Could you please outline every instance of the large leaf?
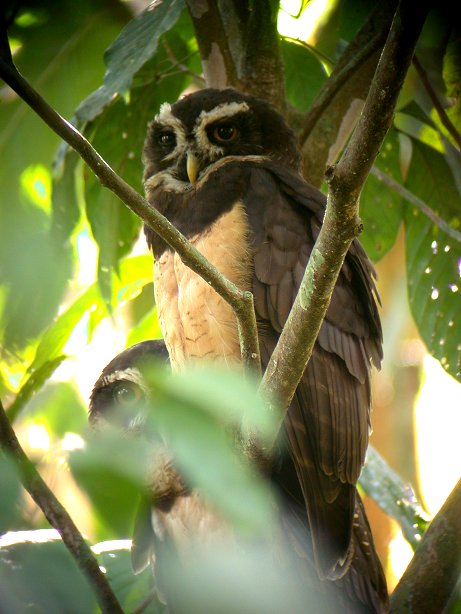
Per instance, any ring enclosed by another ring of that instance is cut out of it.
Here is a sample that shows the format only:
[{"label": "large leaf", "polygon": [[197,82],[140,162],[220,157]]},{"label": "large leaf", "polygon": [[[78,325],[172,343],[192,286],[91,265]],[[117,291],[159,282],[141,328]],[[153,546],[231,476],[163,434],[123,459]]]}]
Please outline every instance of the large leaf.
[{"label": "large leaf", "polygon": [[96,435],[88,441],[85,449],[72,452],[69,461],[72,472],[78,484],[83,488],[90,498],[99,517],[110,530],[109,534],[112,538],[129,537],[131,532],[133,520],[137,507],[139,495],[145,484],[146,469],[149,449],[147,441],[139,439],[135,440],[124,438],[117,432],[109,432]]},{"label": "large leaf", "polygon": [[33,371],[21,386],[13,402],[8,410],[8,416],[10,421],[13,422],[17,417],[20,412],[32,397],[43,387],[45,383],[52,375],[62,362],[66,359],[66,355],[61,355],[46,361],[40,365],[37,369]]},{"label": "large leaf", "polygon": [[417,547],[425,531],[429,520],[416,499],[414,492],[410,484],[404,482],[400,476],[394,471],[389,466],[373,447],[369,445],[365,464],[360,477],[360,484],[367,494],[374,499],[381,509],[396,520],[399,524],[405,537],[414,550]]},{"label": "large leaf", "polygon": [[[0,612],[17,614],[28,611],[38,614],[49,614],[53,612],[68,612],[74,614],[87,614],[97,611],[97,605],[92,588],[63,543],[57,531],[51,529],[10,532],[0,538]],[[151,589],[152,579],[150,570],[135,576],[131,568],[130,545],[129,539],[97,543],[91,549],[105,571],[110,584],[125,612],[133,612],[149,594]],[[166,609],[154,598],[152,603],[141,610],[147,614],[158,614]]]},{"label": "large leaf", "polygon": [[[446,371],[461,381],[461,349],[459,338],[454,332],[461,317],[461,243],[450,237],[415,207],[407,204],[405,213],[408,284],[410,307],[421,335],[431,354],[439,360]],[[454,177],[445,157],[432,148],[413,140],[414,155],[408,179],[407,187],[429,205],[437,214],[454,228],[461,228],[461,198]]]},{"label": "large leaf", "polygon": [[18,508],[21,492],[21,485],[17,468],[13,462],[6,456],[0,453],[0,491],[2,494],[0,501],[0,535],[15,527],[20,519],[18,512]]},{"label": "large leaf", "polygon": [[189,483],[197,485],[214,506],[240,531],[263,534],[270,530],[272,517],[270,488],[243,463],[235,452],[235,442],[231,441],[228,431],[240,427],[243,415],[247,418],[246,426],[254,432],[265,435],[273,431],[274,425],[268,417],[265,404],[257,394],[255,384],[241,378],[242,374],[209,368],[193,369],[181,374],[169,375],[160,369],[147,372],[146,376],[153,391],[153,403],[149,418],[152,427],[159,431],[171,447],[178,467]]},{"label": "large leaf", "polygon": [[[370,174],[367,179],[361,194],[360,203],[360,214],[364,227],[364,231],[360,238],[369,256],[375,261],[381,259],[394,244],[402,218],[402,197],[397,193],[386,187],[374,176]],[[397,133],[392,128],[386,138],[376,161],[377,168],[398,182],[402,181],[399,163],[400,159],[400,146]]]},{"label": "large leaf", "polygon": [[111,101],[116,94],[124,93],[130,88],[134,74],[151,58],[155,55],[161,35],[171,29],[179,17],[184,7],[184,0],[172,0],[153,3],[139,15],[127,24],[113,44],[106,50],[105,61],[107,67],[103,85],[82,102],[77,109],[76,114],[79,120],[83,122],[93,120]]},{"label": "large leaf", "polygon": [[[61,301],[71,270],[72,251],[62,243],[63,234],[50,235],[49,212],[32,201],[20,180],[31,169],[41,165],[48,170],[59,139],[23,101],[10,92],[2,98],[0,109],[0,182],[2,193],[0,205],[0,284],[7,286],[6,301],[2,322],[6,332],[1,342],[4,349],[22,347],[32,338],[36,338],[53,318]],[[55,4],[42,1],[21,6],[17,21],[11,25],[9,33],[18,45],[15,59],[20,69],[40,92],[64,116],[70,116],[78,102],[99,83],[102,76],[102,66],[96,61],[119,30],[124,10],[114,11],[102,0],[81,0],[77,11],[72,0],[62,0],[57,11]]]},{"label": "large leaf", "polygon": [[448,111],[449,117],[460,135],[461,131],[461,41],[459,37],[453,36],[447,46],[443,64],[443,78],[445,83],[448,96],[453,102]]},{"label": "large leaf", "polygon": [[21,531],[8,533],[0,538],[0,611],[7,613],[33,612],[39,614],[47,614],[53,612],[71,612],[75,614],[87,614],[95,611],[96,603],[91,587],[80,571],[75,561],[63,544],[57,532],[53,530],[39,530],[37,531]]},{"label": "large leaf", "polygon": [[[303,112],[307,111],[320,90],[327,77],[325,70],[319,58],[313,51],[301,44],[282,39],[282,51],[285,68],[286,91],[288,99],[298,110]],[[304,75],[302,79],[299,78],[300,74]]]},{"label": "large leaf", "polygon": [[[184,87],[187,78],[183,73],[178,73],[171,77],[162,78],[163,73],[171,66],[171,62],[166,62],[166,52],[163,48],[156,58],[149,65],[149,79],[158,80],[156,84],[135,88],[131,91],[129,105],[121,98],[116,99],[107,110],[94,121],[87,129],[93,145],[108,162],[116,172],[138,191],[142,190],[142,171],[141,154],[148,122],[154,116],[163,101],[176,99]],[[111,288],[111,273],[113,269],[118,269],[118,260],[130,251],[139,233],[140,220],[108,190],[102,188],[99,182],[87,168],[84,173],[85,185],[86,210],[93,234],[99,246],[98,279],[105,301],[110,304]],[[168,40],[170,47],[181,57],[188,49],[179,37],[171,35]]]}]

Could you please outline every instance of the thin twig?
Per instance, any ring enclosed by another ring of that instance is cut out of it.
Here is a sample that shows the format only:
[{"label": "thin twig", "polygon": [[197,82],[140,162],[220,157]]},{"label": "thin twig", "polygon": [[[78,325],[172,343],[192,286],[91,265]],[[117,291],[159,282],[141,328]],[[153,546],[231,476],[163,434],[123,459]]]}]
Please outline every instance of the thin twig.
[{"label": "thin twig", "polygon": [[402,0],[398,7],[386,42],[360,119],[343,157],[335,168],[330,169],[328,201],[324,221],[307,266],[300,289],[276,348],[272,355],[263,378],[262,387],[277,398],[285,412],[276,407],[272,408],[281,423],[311,354],[343,261],[353,239],[360,232],[360,221],[358,215],[358,198],[365,181],[392,121],[395,105],[406,74],[410,65],[413,52],[428,10],[423,4],[415,15],[411,0]]},{"label": "thin twig", "polygon": [[461,242],[461,232],[460,232],[453,228],[444,220],[428,205],[426,203],[388,175],[383,172],[375,166],[373,166],[370,173],[401,196],[410,203],[418,208],[429,220],[457,242]]},{"label": "thin twig", "polygon": [[167,242],[178,254],[184,263],[211,285],[233,309],[237,320],[243,362],[256,371],[260,370],[259,348],[252,292],[241,290],[226,278],[162,215],[149,205],[147,201],[113,171],[113,170],[76,128],[59,115],[31,86],[17,70],[13,64],[0,59],[0,75],[5,81],[42,119],[46,124],[78,153],[95,174],[103,186],[111,190],[127,206]]},{"label": "thin twig", "polygon": [[415,54],[413,58],[413,64],[429,96],[440,119],[442,124],[457,144],[459,149],[461,149],[461,136],[451,121],[441,103],[437,95],[428,79],[425,70]]},{"label": "thin twig", "polygon": [[41,477],[23,450],[9,421],[3,406],[0,400],[0,445],[3,450],[15,463],[18,468],[22,484],[42,511],[51,525],[59,532],[64,543],[75,559],[79,567],[92,586],[102,611],[108,614],[123,614],[123,611],[96,559],[66,510],[60,503]]}]

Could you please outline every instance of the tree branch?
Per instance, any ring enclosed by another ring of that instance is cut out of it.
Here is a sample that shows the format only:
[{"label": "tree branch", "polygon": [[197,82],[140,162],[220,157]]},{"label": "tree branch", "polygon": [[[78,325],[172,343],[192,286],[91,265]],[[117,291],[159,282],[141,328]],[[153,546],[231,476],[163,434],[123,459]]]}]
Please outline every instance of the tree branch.
[{"label": "tree branch", "polygon": [[0,59],[0,76],[41,118],[46,124],[78,153],[105,187],[109,189],[127,206],[167,242],[178,254],[184,263],[212,286],[233,309],[237,320],[243,362],[256,371],[260,371],[259,347],[252,293],[240,290],[228,280],[162,215],[150,206],[148,202],[115,173],[78,130],[58,114],[30,85],[20,74],[12,63]]},{"label": "tree branch", "polygon": [[217,2],[210,0],[185,0],[192,21],[199,48],[206,83],[208,87],[222,88],[226,86],[232,86],[237,87],[238,83],[237,71],[229,44],[229,39],[226,33]]},{"label": "tree branch", "polygon": [[399,613],[403,612],[412,613],[438,614],[443,611],[459,580],[461,572],[461,479],[431,523],[415,553],[413,558],[394,591],[391,598],[391,612]]},{"label": "tree branch", "polygon": [[323,180],[330,149],[335,143],[344,119],[356,99],[365,100],[378,62],[380,53],[387,37],[397,1],[393,0],[388,2],[378,4],[366,22],[346,49],[304,119],[301,129],[300,141],[304,159],[304,176],[313,184],[319,186]]},{"label": "tree branch", "polygon": [[0,446],[4,451],[15,463],[18,468],[22,484],[42,511],[51,525],[59,532],[64,543],[76,561],[79,567],[92,586],[102,611],[108,614],[124,613],[96,559],[71,518],[41,477],[23,450],[9,421],[3,406],[0,400]]},{"label": "tree branch", "polygon": [[324,221],[310,258],[297,297],[262,380],[262,388],[268,391],[278,399],[285,411],[281,412],[276,406],[271,408],[278,416],[281,425],[288,407],[311,354],[342,264],[353,239],[360,232],[361,224],[358,214],[358,200],[361,190],[392,120],[395,105],[412,57],[428,8],[421,6],[416,15],[410,0],[402,0],[399,4],[360,119],[342,160],[329,172],[329,191]]},{"label": "tree branch", "polygon": [[319,119],[333,99],[345,83],[351,79],[360,68],[373,54],[381,49],[386,39],[397,2],[379,3],[365,24],[357,33],[354,39],[348,46],[308,111],[305,115],[299,138],[300,147],[303,147]]},{"label": "tree branch", "polygon": [[401,196],[410,203],[415,206],[436,226],[457,242],[461,242],[461,234],[459,231],[452,227],[433,210],[430,206],[399,183],[376,167],[377,166],[373,166],[371,172],[376,178]]},{"label": "tree branch", "polygon": [[283,114],[285,114],[286,104],[284,70],[280,49],[277,23],[279,0],[253,0],[251,9],[245,29],[244,38],[244,56],[240,76],[242,88],[251,94],[265,99],[269,102]]},{"label": "tree branch", "polygon": [[429,96],[440,119],[442,124],[456,143],[460,151],[461,149],[461,135],[453,124],[448,116],[430,82],[422,65],[415,55],[413,59],[413,64]]}]

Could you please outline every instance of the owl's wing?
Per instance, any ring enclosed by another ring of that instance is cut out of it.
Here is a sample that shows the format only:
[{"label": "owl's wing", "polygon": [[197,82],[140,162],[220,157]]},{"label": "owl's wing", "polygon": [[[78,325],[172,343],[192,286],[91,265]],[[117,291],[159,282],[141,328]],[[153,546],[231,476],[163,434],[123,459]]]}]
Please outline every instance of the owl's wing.
[{"label": "owl's wing", "polygon": [[[358,241],[354,241],[345,260],[313,353],[288,411],[284,426],[289,451],[297,472],[307,506],[317,562],[324,577],[339,578],[348,567],[351,552],[350,543],[355,504],[356,483],[364,461],[370,425],[370,361],[378,366],[381,359],[381,331],[376,302],[377,298],[374,282],[374,270]],[[325,197],[294,172],[267,162],[263,167],[253,168],[249,189],[244,198],[249,220],[254,258],[253,292],[259,326],[262,363],[266,366],[293,303],[324,214]]]}]

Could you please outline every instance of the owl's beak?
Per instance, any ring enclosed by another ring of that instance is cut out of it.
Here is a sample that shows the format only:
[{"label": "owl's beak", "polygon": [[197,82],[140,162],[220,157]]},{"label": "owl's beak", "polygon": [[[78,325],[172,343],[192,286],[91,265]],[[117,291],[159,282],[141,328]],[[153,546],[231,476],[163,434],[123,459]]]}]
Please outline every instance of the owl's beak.
[{"label": "owl's beak", "polygon": [[192,185],[195,186],[197,181],[197,177],[199,172],[199,162],[196,156],[192,152],[188,152],[187,155],[186,169],[189,180]]}]

